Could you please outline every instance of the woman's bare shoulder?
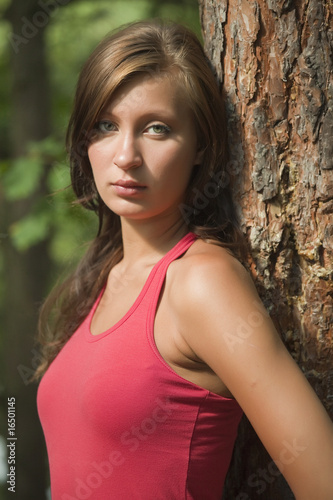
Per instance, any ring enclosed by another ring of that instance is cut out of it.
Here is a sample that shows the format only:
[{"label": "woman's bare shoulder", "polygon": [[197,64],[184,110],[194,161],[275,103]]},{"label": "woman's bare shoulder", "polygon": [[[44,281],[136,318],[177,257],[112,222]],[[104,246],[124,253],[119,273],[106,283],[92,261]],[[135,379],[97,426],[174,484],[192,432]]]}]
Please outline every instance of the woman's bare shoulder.
[{"label": "woman's bare shoulder", "polygon": [[198,239],[189,249],[183,257],[174,262],[174,285],[175,293],[180,292],[184,298],[184,291],[188,299],[197,293],[203,297],[208,292],[219,291],[220,294],[227,290],[229,294],[234,288],[235,292],[239,287],[247,289],[249,293],[257,295],[253,281],[249,273],[237,258],[232,253],[229,249],[218,244]]},{"label": "woman's bare shoulder", "polygon": [[[169,296],[170,304],[178,320],[179,327],[190,345],[198,324],[202,325],[200,330],[205,331],[205,338],[207,342],[211,335],[217,335],[228,343],[236,330],[254,318],[263,325],[267,325],[262,330],[258,343],[268,340],[275,344],[279,341],[277,333],[261,300],[249,272],[228,249],[215,244],[197,240],[183,257],[177,261],[173,271]],[[231,342],[236,341],[232,337]]]}]

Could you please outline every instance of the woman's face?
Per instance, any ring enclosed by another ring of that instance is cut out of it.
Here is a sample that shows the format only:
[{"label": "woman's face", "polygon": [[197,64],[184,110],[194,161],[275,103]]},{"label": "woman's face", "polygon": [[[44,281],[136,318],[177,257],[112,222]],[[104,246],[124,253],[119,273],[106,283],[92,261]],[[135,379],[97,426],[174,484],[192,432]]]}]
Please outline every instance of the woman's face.
[{"label": "woman's face", "polygon": [[87,150],[96,186],[101,197],[110,210],[125,218],[139,219],[171,214],[180,219],[179,205],[183,200],[190,178],[193,166],[199,163],[201,154],[197,150],[197,140],[194,121],[190,110],[176,82],[166,76],[154,78],[140,75],[130,82],[123,85],[115,94],[100,116],[95,128],[96,135]]}]

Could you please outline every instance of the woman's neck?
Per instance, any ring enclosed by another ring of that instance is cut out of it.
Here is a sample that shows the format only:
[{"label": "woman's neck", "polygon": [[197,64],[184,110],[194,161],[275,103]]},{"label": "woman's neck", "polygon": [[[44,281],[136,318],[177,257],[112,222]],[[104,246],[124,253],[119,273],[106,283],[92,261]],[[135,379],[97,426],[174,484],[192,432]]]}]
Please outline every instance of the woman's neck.
[{"label": "woman's neck", "polygon": [[181,238],[187,234],[189,230],[183,220],[178,218],[175,222],[167,219],[163,220],[160,219],[155,223],[151,221],[141,221],[125,219],[121,219],[121,223],[123,243],[123,255],[122,264],[127,267],[135,264],[141,262],[148,265],[156,262],[176,244]]}]

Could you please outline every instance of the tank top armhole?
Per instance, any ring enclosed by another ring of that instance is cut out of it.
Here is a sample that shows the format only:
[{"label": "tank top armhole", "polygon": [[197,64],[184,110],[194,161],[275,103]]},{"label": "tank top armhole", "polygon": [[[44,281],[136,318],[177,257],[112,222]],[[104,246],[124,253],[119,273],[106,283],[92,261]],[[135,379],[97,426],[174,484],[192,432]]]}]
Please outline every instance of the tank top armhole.
[{"label": "tank top armhole", "polygon": [[212,398],[216,398],[224,401],[231,405],[231,407],[239,408],[238,402],[233,398],[223,396],[210,391],[183,377],[172,368],[163,357],[159,351],[156,344],[154,334],[154,327],[157,305],[169,265],[175,260],[183,256],[198,237],[193,233],[189,233],[188,236],[192,235],[192,237],[187,239],[181,247],[175,252],[162,262],[158,270],[157,270],[150,296],[151,302],[146,319],[146,334],[149,346],[157,359],[173,376],[184,383],[197,389],[203,391],[206,395],[210,394]]},{"label": "tank top armhole", "polygon": [[[154,281],[151,285],[150,298],[150,305],[146,319],[146,334],[149,345],[154,355],[158,360],[160,364],[164,366],[173,376],[187,384],[208,393],[211,392],[207,389],[203,388],[179,375],[166,361],[158,350],[155,340],[154,331],[154,327],[158,301],[160,296],[163,284],[165,280],[167,270],[170,264],[175,260],[183,256],[198,237],[193,233],[190,233],[186,236],[191,236],[186,240],[182,246],[178,248],[174,248],[175,252],[168,256],[169,258],[165,259],[162,263],[156,274]],[[228,399],[221,396],[215,395],[224,399]]]}]

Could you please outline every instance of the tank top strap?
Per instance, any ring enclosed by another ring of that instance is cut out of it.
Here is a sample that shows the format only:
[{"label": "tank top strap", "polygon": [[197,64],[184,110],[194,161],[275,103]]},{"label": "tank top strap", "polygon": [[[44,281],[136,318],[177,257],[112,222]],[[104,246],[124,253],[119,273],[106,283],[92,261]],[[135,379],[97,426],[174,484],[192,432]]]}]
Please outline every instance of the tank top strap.
[{"label": "tank top strap", "polygon": [[156,273],[156,277],[160,275],[163,279],[165,274],[170,263],[183,255],[194,242],[198,237],[193,232],[189,232],[170,250],[162,258],[157,265]]},{"label": "tank top strap", "polygon": [[150,281],[147,292],[149,303],[147,320],[149,325],[154,319],[158,300],[168,267],[172,262],[183,255],[197,239],[199,237],[190,231],[161,259],[155,267],[149,281]]}]

